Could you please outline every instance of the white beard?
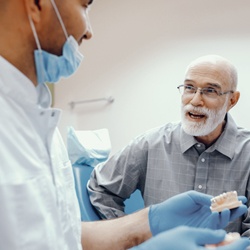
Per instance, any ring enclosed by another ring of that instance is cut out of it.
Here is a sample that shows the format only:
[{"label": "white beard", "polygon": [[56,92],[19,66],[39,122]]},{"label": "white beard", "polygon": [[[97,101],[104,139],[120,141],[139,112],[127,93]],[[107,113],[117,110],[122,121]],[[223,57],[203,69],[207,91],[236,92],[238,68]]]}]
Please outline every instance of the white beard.
[{"label": "white beard", "polygon": [[[190,104],[186,105],[182,105],[181,112],[182,110],[182,118],[181,116],[183,130],[188,134],[194,136],[205,136],[209,134],[216,129],[218,125],[222,123],[225,117],[227,110],[227,99],[224,105],[221,109],[217,110],[210,110],[206,108],[196,107],[195,107]],[[186,118],[185,114],[188,112],[192,112],[202,114],[206,116],[207,118],[205,122],[200,122],[190,121]]]}]

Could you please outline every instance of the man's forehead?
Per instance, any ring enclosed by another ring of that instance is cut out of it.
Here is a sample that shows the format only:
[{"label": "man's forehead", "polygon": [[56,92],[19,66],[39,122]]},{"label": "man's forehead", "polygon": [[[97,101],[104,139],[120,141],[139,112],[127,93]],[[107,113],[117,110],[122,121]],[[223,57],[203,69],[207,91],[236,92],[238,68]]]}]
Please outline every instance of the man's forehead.
[{"label": "man's forehead", "polygon": [[229,75],[227,70],[221,66],[215,66],[212,64],[197,64],[197,65],[190,66],[185,75],[185,81],[187,80],[191,80],[195,82],[197,81],[200,83],[209,83],[221,86],[222,85],[229,83],[230,75]]}]

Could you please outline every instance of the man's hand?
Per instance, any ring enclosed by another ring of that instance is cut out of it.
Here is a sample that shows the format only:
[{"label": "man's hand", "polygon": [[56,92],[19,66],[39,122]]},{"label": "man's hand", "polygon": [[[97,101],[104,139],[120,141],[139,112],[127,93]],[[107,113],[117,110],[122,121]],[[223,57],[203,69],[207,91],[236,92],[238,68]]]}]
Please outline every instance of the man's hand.
[{"label": "man's hand", "polygon": [[[247,211],[247,207],[244,205],[242,205],[237,208],[230,210],[225,208],[221,213],[215,212],[211,212],[210,208],[212,196],[201,193],[194,191],[190,191],[177,195],[161,203],[151,206],[149,212],[149,222],[151,231],[153,235],[160,233],[178,226],[184,225],[192,227],[206,228],[215,229],[221,229],[227,226],[229,222],[241,216]],[[244,204],[247,200],[246,197],[240,196],[239,198]]]},{"label": "man's hand", "polygon": [[[209,249],[204,246],[207,244],[217,244],[223,241],[225,237],[226,232],[223,230],[218,230],[204,229],[187,227],[181,226],[183,227],[178,227],[174,229],[161,233],[147,241],[138,246],[131,249],[132,250],[182,250],[202,250]],[[249,245],[250,241],[246,238],[242,238],[228,245],[215,248],[218,250],[245,250]]]}]

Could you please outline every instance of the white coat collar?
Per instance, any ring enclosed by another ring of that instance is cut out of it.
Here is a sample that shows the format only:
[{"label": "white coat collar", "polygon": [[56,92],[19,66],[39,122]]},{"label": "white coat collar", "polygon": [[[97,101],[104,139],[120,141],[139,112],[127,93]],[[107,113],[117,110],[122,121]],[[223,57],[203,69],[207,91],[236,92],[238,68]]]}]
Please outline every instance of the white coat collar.
[{"label": "white coat collar", "polygon": [[0,56],[0,91],[4,92],[4,94],[9,96],[21,105],[26,105],[34,107],[34,105],[38,105],[44,108],[48,108],[51,104],[51,96],[50,92],[48,88],[45,84],[40,84],[39,86],[35,87],[31,80],[29,79],[21,72],[4,58]]}]

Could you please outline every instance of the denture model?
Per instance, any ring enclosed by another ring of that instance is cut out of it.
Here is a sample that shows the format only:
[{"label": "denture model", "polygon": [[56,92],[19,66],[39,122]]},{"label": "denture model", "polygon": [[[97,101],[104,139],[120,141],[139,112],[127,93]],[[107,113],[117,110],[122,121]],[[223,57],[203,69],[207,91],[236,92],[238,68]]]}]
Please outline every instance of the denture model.
[{"label": "denture model", "polygon": [[227,245],[239,239],[240,239],[240,234],[236,232],[234,232],[226,234],[225,238],[221,243],[215,244],[210,244],[206,245],[206,248],[217,248],[218,246],[222,246]]},{"label": "denture model", "polygon": [[224,193],[212,198],[211,200],[211,204],[210,208],[212,212],[215,211],[220,212],[224,209],[226,208],[231,209],[238,207],[243,204],[242,203],[242,202],[238,200],[237,192],[235,191],[232,191]]}]

